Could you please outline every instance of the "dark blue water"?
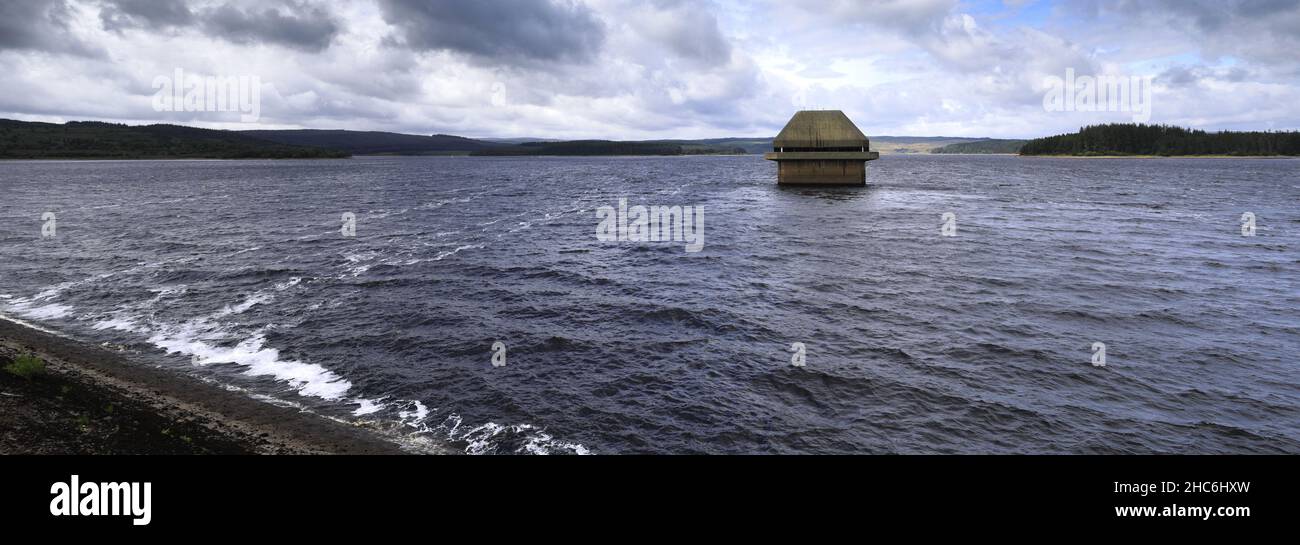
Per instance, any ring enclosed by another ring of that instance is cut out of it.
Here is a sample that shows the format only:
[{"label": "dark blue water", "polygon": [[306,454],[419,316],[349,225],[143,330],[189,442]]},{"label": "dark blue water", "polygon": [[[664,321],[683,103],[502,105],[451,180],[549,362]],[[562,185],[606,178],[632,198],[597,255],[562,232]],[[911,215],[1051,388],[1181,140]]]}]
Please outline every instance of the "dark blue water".
[{"label": "dark blue water", "polygon": [[[0,162],[0,313],[129,353],[135,360],[212,380],[260,398],[375,427],[415,448],[444,446],[476,453],[935,453],[1300,452],[1300,162],[1292,160],[1092,160],[997,157],[889,156],[870,164],[867,189],[785,189],[775,186],[774,166],[755,157],[639,158],[367,158],[322,161]],[[682,243],[598,242],[596,208],[632,204],[704,206],[704,250],[686,253]],[[55,237],[41,238],[42,212],[57,215]],[[1257,237],[1241,236],[1241,214],[1256,214]],[[941,237],[941,215],[955,213],[957,237]],[[791,366],[791,343],[806,345],[806,367]],[[345,211],[357,216],[355,238],[339,233]],[[506,366],[492,367],[492,344],[506,345]],[[1106,344],[1107,366],[1092,365],[1095,342]]]}]

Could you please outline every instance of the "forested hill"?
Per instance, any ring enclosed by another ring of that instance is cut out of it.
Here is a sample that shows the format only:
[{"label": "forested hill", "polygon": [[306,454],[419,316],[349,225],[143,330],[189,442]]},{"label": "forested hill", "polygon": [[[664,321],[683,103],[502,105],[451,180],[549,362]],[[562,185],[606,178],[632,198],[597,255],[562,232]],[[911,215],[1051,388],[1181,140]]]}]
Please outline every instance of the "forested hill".
[{"label": "forested hill", "polygon": [[236,159],[247,158],[323,158],[348,157],[348,152],[327,149],[281,144],[242,135],[238,132],[204,129],[172,125],[129,126],[120,124],[97,122],[69,122],[65,124],[42,123],[0,119],[0,159],[159,159],[192,158]]},{"label": "forested hill", "polygon": [[939,154],[1016,154],[1024,144],[1026,140],[1000,139],[981,139],[975,141],[952,144],[932,149],[930,153]]},{"label": "forested hill", "polygon": [[476,140],[457,136],[438,134],[430,136],[370,131],[326,130],[249,130],[241,133],[252,137],[289,145],[308,146],[344,150],[357,155],[433,155],[466,154],[473,151],[505,146],[505,144]]},{"label": "forested hill", "polygon": [[1300,132],[1209,132],[1164,125],[1128,124],[1107,124],[1084,127],[1078,133],[1053,136],[1029,141],[1020,150],[1020,155],[1061,155],[1084,156],[1135,155],[1176,156],[1216,155],[1229,156],[1300,156]]},{"label": "forested hill", "polygon": [[736,146],[709,146],[693,142],[677,141],[647,141],[633,142],[590,140],[578,141],[548,142],[533,142],[516,145],[478,150],[470,154],[477,156],[571,156],[636,155],[649,156],[744,154],[748,153],[744,148]]}]

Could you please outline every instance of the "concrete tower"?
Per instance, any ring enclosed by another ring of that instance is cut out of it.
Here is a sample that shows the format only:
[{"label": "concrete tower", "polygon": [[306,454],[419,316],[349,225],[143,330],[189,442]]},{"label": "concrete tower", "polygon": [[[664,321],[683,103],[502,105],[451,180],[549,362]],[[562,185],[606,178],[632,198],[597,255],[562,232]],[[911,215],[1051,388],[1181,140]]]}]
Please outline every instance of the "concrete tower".
[{"label": "concrete tower", "polygon": [[865,185],[866,161],[878,159],[879,153],[869,151],[869,140],[841,110],[827,111],[798,111],[776,138],[773,145],[773,152],[765,154],[765,159],[776,161],[778,165],[778,183],[794,185]]}]

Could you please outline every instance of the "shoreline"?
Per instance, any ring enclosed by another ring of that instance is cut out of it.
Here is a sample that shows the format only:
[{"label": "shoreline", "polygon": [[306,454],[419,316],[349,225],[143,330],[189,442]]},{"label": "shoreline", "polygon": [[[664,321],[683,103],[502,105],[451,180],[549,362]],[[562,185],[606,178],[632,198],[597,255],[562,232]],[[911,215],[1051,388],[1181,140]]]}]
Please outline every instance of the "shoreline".
[{"label": "shoreline", "polygon": [[89,157],[70,158],[56,157],[34,158],[20,158],[12,157],[0,158],[0,163],[7,162],[147,162],[151,161],[202,162],[237,161],[294,161],[327,159],[332,160],[349,160],[359,156],[350,156],[346,157],[259,157],[237,158],[199,157]]},{"label": "shoreline", "polygon": [[1018,157],[1029,158],[1056,158],[1079,159],[1275,159],[1279,160],[1294,159],[1300,159],[1300,156],[1274,155],[1244,156],[1240,155],[1176,155],[1172,156],[1152,155],[1072,155],[1060,154],[1038,155],[1017,155]]},{"label": "shoreline", "polygon": [[275,405],[168,370],[137,364],[111,351],[0,317],[0,368],[20,354],[33,354],[45,362],[45,373],[28,379],[0,370],[0,454],[405,454],[399,445],[367,429],[288,407]]}]

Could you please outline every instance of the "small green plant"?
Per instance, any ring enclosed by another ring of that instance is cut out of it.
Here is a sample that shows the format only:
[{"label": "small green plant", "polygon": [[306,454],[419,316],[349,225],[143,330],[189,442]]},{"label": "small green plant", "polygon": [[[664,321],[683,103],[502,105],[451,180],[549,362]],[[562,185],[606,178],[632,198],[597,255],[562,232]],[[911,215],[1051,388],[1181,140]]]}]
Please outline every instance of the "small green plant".
[{"label": "small green plant", "polygon": [[4,367],[5,371],[25,379],[29,379],[44,374],[45,370],[45,363],[40,359],[35,356],[29,354],[25,354],[17,357],[8,365]]}]

